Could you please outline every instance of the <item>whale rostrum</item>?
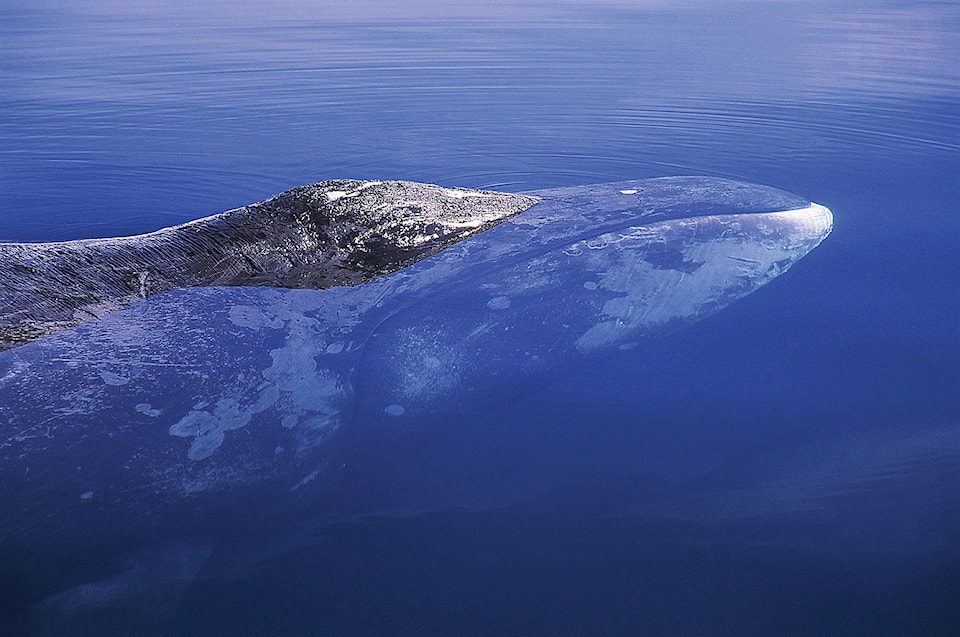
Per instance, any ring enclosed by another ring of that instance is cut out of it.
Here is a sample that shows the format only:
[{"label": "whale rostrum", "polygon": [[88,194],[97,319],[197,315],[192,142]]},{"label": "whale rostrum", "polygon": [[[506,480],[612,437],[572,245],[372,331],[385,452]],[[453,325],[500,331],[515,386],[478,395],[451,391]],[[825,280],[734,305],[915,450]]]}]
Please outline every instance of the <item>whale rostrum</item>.
[{"label": "whale rostrum", "polygon": [[183,224],[136,236],[43,243],[0,243],[0,351],[102,316],[148,296],[184,287],[213,286],[263,286],[316,289],[363,284],[418,262],[474,234],[490,228],[535,204],[538,199],[533,196],[456,188],[401,181],[331,180],[290,189],[267,200]]}]

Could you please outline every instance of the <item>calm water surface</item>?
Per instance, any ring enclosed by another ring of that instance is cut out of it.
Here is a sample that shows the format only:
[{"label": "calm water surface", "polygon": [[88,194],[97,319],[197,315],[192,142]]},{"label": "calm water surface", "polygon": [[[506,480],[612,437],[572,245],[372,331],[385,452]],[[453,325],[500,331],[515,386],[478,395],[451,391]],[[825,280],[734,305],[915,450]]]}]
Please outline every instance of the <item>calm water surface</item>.
[{"label": "calm water surface", "polygon": [[[366,459],[351,498],[365,514],[215,576],[200,577],[153,616],[115,603],[50,620],[40,601],[52,592],[41,583],[5,582],[4,622],[28,633],[51,634],[298,635],[956,634],[960,629],[960,149],[960,6],[952,2],[575,2],[415,3],[249,2],[13,2],[0,9],[0,240],[41,241],[144,232],[256,201],[293,186],[329,178],[400,179],[514,191],[680,174],[716,175],[784,188],[831,207],[837,224],[831,237],[782,279],[703,323],[553,380],[526,395],[356,441],[353,457]],[[231,564],[229,539],[212,563]]]}]

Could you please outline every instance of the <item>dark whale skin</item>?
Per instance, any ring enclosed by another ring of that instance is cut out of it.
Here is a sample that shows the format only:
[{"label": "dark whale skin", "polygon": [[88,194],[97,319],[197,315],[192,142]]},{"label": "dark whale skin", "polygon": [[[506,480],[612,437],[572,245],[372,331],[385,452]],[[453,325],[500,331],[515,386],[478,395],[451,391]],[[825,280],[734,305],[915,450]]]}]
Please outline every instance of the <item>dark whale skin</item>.
[{"label": "dark whale skin", "polygon": [[491,228],[539,201],[533,196],[453,188],[403,181],[332,180],[293,188],[267,200],[183,224],[136,236],[47,243],[0,243],[0,350],[10,348],[106,314],[154,294],[184,287],[211,286],[264,286],[315,289],[363,284],[418,262],[470,236]]}]

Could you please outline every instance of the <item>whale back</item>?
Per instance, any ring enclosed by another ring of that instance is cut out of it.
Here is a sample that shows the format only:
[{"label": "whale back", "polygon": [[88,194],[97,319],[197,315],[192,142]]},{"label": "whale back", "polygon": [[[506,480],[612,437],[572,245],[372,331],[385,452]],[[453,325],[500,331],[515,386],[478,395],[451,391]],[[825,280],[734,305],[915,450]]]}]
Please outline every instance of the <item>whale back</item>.
[{"label": "whale back", "polygon": [[0,349],[9,348],[105,315],[153,294],[185,287],[216,286],[265,286],[287,288],[321,289],[367,283],[430,256],[474,234],[490,228],[531,206],[537,199],[532,196],[443,187],[413,182],[334,180],[294,188],[264,201],[144,235],[47,243],[0,243]]}]

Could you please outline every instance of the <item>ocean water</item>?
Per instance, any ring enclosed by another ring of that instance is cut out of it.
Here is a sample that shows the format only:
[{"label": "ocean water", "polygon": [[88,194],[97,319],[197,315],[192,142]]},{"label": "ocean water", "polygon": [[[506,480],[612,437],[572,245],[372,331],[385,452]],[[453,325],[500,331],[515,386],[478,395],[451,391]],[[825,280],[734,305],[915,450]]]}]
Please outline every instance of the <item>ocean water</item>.
[{"label": "ocean water", "polygon": [[[221,499],[168,502],[139,484],[147,526],[109,516],[111,483],[90,490],[75,462],[22,458],[1,487],[0,630],[17,635],[956,635],[960,629],[960,117],[960,6],[953,2],[609,1],[425,2],[107,2],[11,0],[0,8],[0,241],[49,241],[141,233],[251,203],[294,186],[332,178],[407,180],[514,192],[675,175],[722,177],[783,188],[833,210],[834,232],[786,275],[701,322],[616,353],[560,366],[507,393],[465,401],[451,388],[447,405],[412,419],[371,418],[376,385],[358,386],[356,417],[316,444],[329,447],[293,498],[268,476],[233,487]],[[36,425],[49,436],[73,427],[90,463],[107,463],[127,451],[111,420],[87,421],[70,411],[121,377],[102,368],[97,386],[75,385],[36,409],[57,417]],[[160,440],[196,397],[158,385],[124,422],[154,422]],[[227,351],[215,364],[227,378],[249,352],[280,346],[230,333],[220,350],[198,341],[196,358]],[[43,346],[0,354],[4,371],[21,362],[80,371],[91,362],[45,360]],[[236,290],[199,297],[211,313],[255,294]],[[30,545],[14,525],[20,514],[51,522]],[[80,513],[54,508],[42,495],[75,490]],[[52,476],[30,503],[17,490],[30,473]],[[321,393],[324,376],[308,367],[298,382]],[[23,433],[0,421],[2,450]],[[228,433],[227,441],[254,440],[253,425]],[[163,327],[193,334],[186,309],[183,324]],[[156,298],[142,311],[148,319],[165,301]]]}]

